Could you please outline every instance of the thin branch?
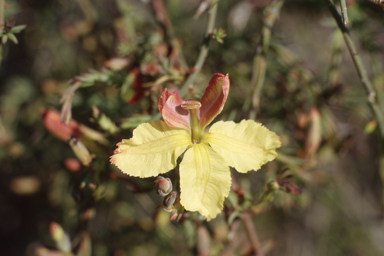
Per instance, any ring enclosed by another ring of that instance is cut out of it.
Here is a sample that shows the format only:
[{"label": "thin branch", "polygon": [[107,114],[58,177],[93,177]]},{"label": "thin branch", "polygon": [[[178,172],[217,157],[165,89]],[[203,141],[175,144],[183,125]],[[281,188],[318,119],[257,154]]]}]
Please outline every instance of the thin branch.
[{"label": "thin branch", "polygon": [[[164,40],[169,46],[170,47],[176,50],[177,54],[178,61],[182,69],[187,69],[187,65],[185,61],[184,57],[181,53],[180,46],[181,45],[175,41],[177,40],[174,40],[174,32],[172,24],[169,18],[164,0],[154,0],[151,2],[151,6],[154,13],[159,24],[162,28],[164,32]],[[168,49],[170,50],[168,54],[171,54],[172,49]]]},{"label": "thin branch", "polygon": [[248,235],[252,245],[255,255],[259,256],[263,256],[264,255],[262,251],[259,239],[255,228],[250,214],[246,212],[244,212],[241,216],[241,218],[247,231]]},{"label": "thin branch", "polygon": [[373,114],[377,121],[380,134],[381,143],[384,143],[384,115],[377,102],[377,96],[375,91],[367,75],[365,68],[352,40],[349,31],[342,21],[342,20],[337,10],[330,0],[324,0],[327,4],[331,13],[337,24],[339,28],[343,34],[345,42],[351,56],[360,80],[367,94],[368,98],[368,103],[373,113]]},{"label": "thin branch", "polygon": [[243,111],[248,111],[252,104],[253,110],[249,118],[254,119],[258,111],[262,89],[264,85],[267,67],[266,59],[265,57],[269,49],[271,33],[271,29],[274,23],[280,12],[282,6],[284,2],[283,0],[279,0],[273,2],[265,8],[264,12],[262,34],[262,39],[256,47],[256,54],[254,58],[253,63],[252,78],[250,88],[250,92],[243,105]]},{"label": "thin branch", "polygon": [[[4,31],[5,19],[4,15],[4,11],[5,1],[4,0],[0,0],[0,29]],[[3,45],[0,41],[0,66],[3,58],[3,51],[2,53],[3,47]]]},{"label": "thin branch", "polygon": [[348,15],[347,11],[346,0],[340,0],[341,11],[343,19],[344,24],[348,24],[349,20],[348,19]]},{"label": "thin branch", "polygon": [[5,22],[4,17],[5,19],[4,14],[4,10],[5,4],[4,0],[0,0],[0,27],[4,26]]},{"label": "thin branch", "polygon": [[206,58],[208,54],[210,38],[213,31],[214,26],[216,17],[217,11],[218,2],[215,2],[209,11],[209,15],[205,37],[202,44],[199,55],[196,62],[194,66],[194,73],[191,74],[187,79],[182,87],[179,91],[180,92],[180,96],[183,97],[187,94],[189,87],[195,80],[198,74],[201,70]]}]

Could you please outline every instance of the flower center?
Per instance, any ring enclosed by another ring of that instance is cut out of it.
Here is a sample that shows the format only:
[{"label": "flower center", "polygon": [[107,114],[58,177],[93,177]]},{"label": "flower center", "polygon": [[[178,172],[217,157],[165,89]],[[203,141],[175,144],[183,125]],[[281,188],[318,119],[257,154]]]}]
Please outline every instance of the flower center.
[{"label": "flower center", "polygon": [[190,114],[191,123],[192,137],[192,142],[195,144],[199,143],[201,140],[201,135],[200,131],[197,117],[196,113],[196,109],[198,109],[201,107],[201,103],[199,101],[192,99],[184,101],[183,102],[181,105],[182,108],[185,109],[189,110]]}]

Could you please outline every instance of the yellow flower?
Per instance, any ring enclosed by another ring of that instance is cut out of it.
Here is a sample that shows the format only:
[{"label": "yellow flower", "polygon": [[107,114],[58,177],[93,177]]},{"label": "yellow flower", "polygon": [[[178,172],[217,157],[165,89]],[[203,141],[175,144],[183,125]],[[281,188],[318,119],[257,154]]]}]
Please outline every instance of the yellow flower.
[{"label": "yellow flower", "polygon": [[144,178],[158,175],[167,172],[176,167],[178,157],[185,153],[179,168],[180,176],[180,202],[187,211],[197,211],[209,220],[216,217],[223,207],[223,201],[229,194],[231,183],[229,165],[243,174],[251,170],[258,170],[263,164],[274,159],[278,155],[275,151],[281,144],[278,136],[261,125],[251,120],[244,120],[237,124],[231,121],[226,122],[220,121],[212,125],[207,133],[204,133],[205,127],[221,112],[228,95],[230,85],[228,75],[214,74],[210,81],[200,102],[193,100],[183,101],[176,92],[170,92],[165,89],[159,98],[158,106],[164,121],[155,121],[138,126],[133,132],[133,137],[129,140],[124,140],[120,143],[111,158],[111,163],[115,165],[123,172],[129,175]]}]

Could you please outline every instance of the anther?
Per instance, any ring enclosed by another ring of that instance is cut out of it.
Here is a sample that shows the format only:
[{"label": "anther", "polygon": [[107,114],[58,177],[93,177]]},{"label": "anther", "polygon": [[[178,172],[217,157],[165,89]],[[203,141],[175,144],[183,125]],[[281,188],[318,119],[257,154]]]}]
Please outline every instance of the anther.
[{"label": "anther", "polygon": [[182,108],[185,109],[199,109],[201,107],[201,103],[199,101],[192,99],[184,101],[183,102],[181,105]]}]

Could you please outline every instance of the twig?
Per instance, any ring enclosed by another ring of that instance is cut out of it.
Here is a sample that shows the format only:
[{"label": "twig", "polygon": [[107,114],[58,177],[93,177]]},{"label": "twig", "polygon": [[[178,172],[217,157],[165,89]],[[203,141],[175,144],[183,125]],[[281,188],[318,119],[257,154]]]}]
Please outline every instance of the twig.
[{"label": "twig", "polygon": [[250,214],[246,212],[244,212],[241,216],[241,218],[247,231],[248,235],[252,245],[254,252],[257,256],[262,256],[264,255],[261,248],[260,242],[258,238],[257,233],[255,228]]},{"label": "twig", "polygon": [[[4,19],[4,8],[5,4],[4,0],[0,0],[0,29],[4,31],[5,20]],[[3,45],[0,41],[0,65],[1,67],[1,63],[3,58],[3,51],[2,53],[3,47]]]},{"label": "twig", "polygon": [[251,79],[250,91],[249,95],[244,103],[243,107],[243,111],[248,111],[251,105],[251,103],[254,110],[249,118],[254,119],[259,107],[260,99],[261,92],[264,85],[267,65],[265,56],[267,53],[270,45],[271,29],[274,23],[280,12],[280,10],[284,2],[283,0],[273,1],[264,11],[262,34],[262,39],[256,48],[256,54],[253,61],[252,80]]},{"label": "twig", "polygon": [[[184,57],[181,53],[180,46],[180,44],[175,41],[174,38],[174,32],[173,27],[168,15],[164,0],[152,0],[151,5],[152,9],[155,15],[157,20],[162,28],[164,32],[164,40],[168,45],[171,49],[172,48],[176,49],[178,61],[182,69],[187,69],[187,65],[185,61]],[[171,51],[169,51],[169,54],[171,54]]]},{"label": "twig", "polygon": [[377,102],[377,96],[375,91],[367,75],[365,68],[361,59],[355,47],[350,35],[349,31],[344,24],[337,10],[330,0],[324,0],[327,4],[330,10],[332,15],[336,22],[339,28],[343,34],[345,42],[351,56],[360,80],[367,94],[368,98],[368,103],[377,121],[380,134],[381,143],[384,144],[384,115]]},{"label": "twig", "polygon": [[187,79],[184,84],[179,91],[181,97],[185,96],[187,94],[189,87],[195,80],[198,74],[201,70],[206,58],[208,54],[210,38],[213,31],[214,26],[217,12],[217,8],[218,2],[215,2],[209,11],[209,15],[205,37],[202,44],[198,58],[194,66],[194,73],[191,74]]},{"label": "twig", "polygon": [[347,11],[346,0],[340,0],[341,11],[343,19],[344,24],[348,24],[349,20],[348,19],[348,15]]}]

